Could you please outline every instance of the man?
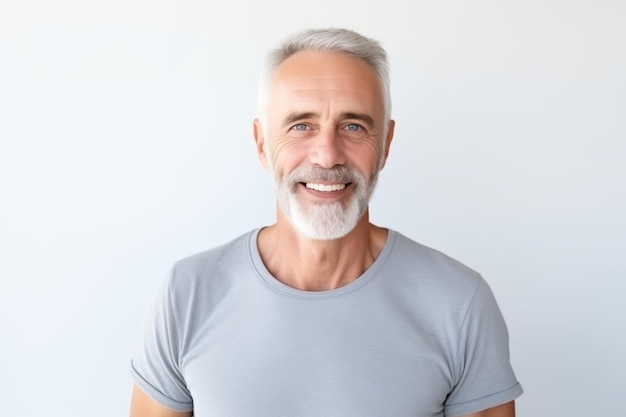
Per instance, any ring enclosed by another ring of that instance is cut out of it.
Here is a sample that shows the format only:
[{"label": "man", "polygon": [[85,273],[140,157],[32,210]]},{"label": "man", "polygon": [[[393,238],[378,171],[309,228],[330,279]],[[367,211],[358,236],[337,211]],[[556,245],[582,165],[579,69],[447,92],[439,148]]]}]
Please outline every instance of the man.
[{"label": "man", "polygon": [[395,126],[390,117],[389,84],[385,52],[378,43],[353,32],[335,29],[308,31],[291,38],[270,55],[260,91],[258,119],[253,122],[256,147],[261,162],[273,177],[277,199],[276,224],[251,232],[227,244],[177,263],[147,326],[139,350],[131,365],[135,382],[130,416],[327,417],[420,417],[449,416],[514,417],[514,400],[522,391],[509,364],[507,330],[490,289],[478,274],[440,253],[420,245],[395,232],[370,224],[367,206],[379,173],[386,161]]}]

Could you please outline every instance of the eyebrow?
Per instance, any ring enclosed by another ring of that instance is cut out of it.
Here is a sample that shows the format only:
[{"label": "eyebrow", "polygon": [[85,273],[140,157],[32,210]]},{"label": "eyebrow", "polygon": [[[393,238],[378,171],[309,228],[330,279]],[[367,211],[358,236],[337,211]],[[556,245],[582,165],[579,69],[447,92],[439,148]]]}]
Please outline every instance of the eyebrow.
[{"label": "eyebrow", "polygon": [[311,112],[293,112],[289,114],[288,114],[283,121],[283,126],[288,125],[297,121],[304,119],[308,119],[314,117],[315,117],[315,113]]},{"label": "eyebrow", "polygon": [[[359,120],[363,122],[369,126],[367,127],[373,128],[375,125],[374,119],[370,115],[363,113],[349,112],[345,112],[340,115],[340,119],[352,119]],[[315,113],[311,112],[292,112],[285,117],[283,121],[283,126],[305,119],[313,118],[319,116]]]},{"label": "eyebrow", "polygon": [[344,113],[341,115],[343,120],[344,119],[354,119],[359,120],[363,122],[369,126],[367,127],[373,128],[375,125],[374,119],[369,115],[364,113],[357,113],[347,112],[349,113]]}]

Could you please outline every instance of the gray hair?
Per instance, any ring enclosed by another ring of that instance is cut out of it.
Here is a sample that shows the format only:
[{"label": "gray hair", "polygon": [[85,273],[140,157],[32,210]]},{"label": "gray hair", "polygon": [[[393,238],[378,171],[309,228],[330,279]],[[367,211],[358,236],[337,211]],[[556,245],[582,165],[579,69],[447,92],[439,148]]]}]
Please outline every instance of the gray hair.
[{"label": "gray hair", "polygon": [[263,119],[265,115],[265,108],[267,103],[269,86],[272,78],[278,66],[293,54],[302,51],[313,51],[331,53],[341,53],[359,58],[369,65],[375,72],[379,81],[383,95],[383,104],[385,119],[385,131],[391,116],[391,101],[389,71],[386,52],[377,41],[363,36],[351,30],[336,28],[329,29],[317,29],[303,31],[285,40],[279,48],[270,51],[267,56],[259,84],[257,111],[257,117]]}]

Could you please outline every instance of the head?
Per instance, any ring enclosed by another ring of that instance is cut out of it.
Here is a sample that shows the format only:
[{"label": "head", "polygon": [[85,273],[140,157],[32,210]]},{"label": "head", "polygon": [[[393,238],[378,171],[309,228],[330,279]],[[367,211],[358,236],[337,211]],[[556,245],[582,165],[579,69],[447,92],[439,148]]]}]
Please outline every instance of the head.
[{"label": "head", "polygon": [[365,214],[379,173],[385,162],[393,132],[393,123],[390,119],[390,106],[388,73],[385,53],[378,43],[353,32],[340,29],[306,31],[286,41],[283,46],[270,54],[259,92],[259,113],[254,125],[255,138],[260,159],[274,179],[280,221],[281,215],[298,231],[310,239],[329,240],[341,238],[351,232],[360,221],[366,221]]},{"label": "head", "polygon": [[273,77],[278,67],[291,56],[302,51],[312,51],[326,53],[336,53],[356,57],[369,65],[376,74],[383,94],[383,103],[386,126],[391,119],[391,100],[389,70],[386,52],[377,41],[363,36],[353,31],[340,28],[332,28],[330,29],[316,29],[303,31],[287,39],[277,48],[270,51],[266,58],[259,82],[257,105],[257,117],[260,121],[265,119],[268,102],[269,88]]}]

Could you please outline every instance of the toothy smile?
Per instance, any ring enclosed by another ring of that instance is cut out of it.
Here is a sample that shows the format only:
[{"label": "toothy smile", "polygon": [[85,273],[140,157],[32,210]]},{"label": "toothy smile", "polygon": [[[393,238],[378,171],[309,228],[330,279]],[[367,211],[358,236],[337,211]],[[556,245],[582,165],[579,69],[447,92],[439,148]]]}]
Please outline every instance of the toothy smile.
[{"label": "toothy smile", "polygon": [[343,190],[346,186],[346,184],[323,184],[309,183],[305,183],[305,186],[310,189],[317,191],[326,192],[330,192]]}]

